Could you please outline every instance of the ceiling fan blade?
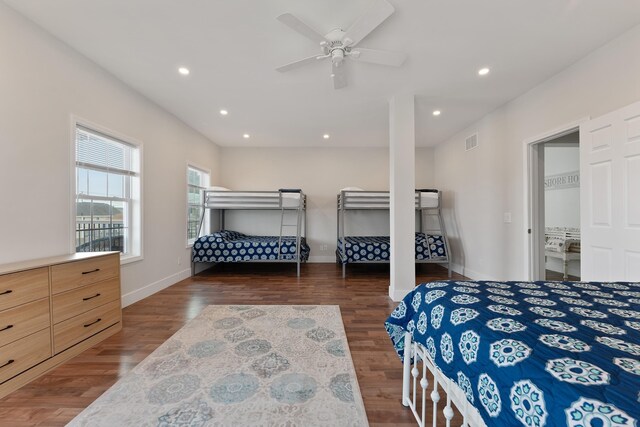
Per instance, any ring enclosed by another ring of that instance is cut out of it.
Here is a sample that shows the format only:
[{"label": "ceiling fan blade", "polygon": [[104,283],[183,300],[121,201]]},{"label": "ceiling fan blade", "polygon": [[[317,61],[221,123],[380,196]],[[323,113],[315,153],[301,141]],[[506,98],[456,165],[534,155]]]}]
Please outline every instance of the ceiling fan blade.
[{"label": "ceiling fan blade", "polygon": [[308,57],[276,68],[276,70],[282,72],[286,72],[292,69],[294,69],[313,62],[317,62],[318,60],[318,55],[313,55],[315,56]]},{"label": "ceiling fan blade", "polygon": [[278,20],[297,32],[317,43],[317,44],[326,43],[325,37],[298,18],[288,12],[277,17]]},{"label": "ceiling fan blade", "polygon": [[385,0],[376,0],[374,5],[371,6],[346,32],[343,41],[347,41],[349,46],[355,46],[371,32],[389,17],[393,14],[395,10],[393,6]]},{"label": "ceiling fan blade", "polygon": [[394,66],[398,67],[402,65],[406,58],[406,54],[399,52],[388,51],[362,48],[354,48],[349,56],[356,60],[366,62],[383,65]]},{"label": "ceiling fan blade", "polygon": [[347,86],[347,82],[345,70],[345,64],[343,60],[341,63],[332,63],[332,74],[331,76],[333,81],[334,89],[339,89],[343,88]]}]

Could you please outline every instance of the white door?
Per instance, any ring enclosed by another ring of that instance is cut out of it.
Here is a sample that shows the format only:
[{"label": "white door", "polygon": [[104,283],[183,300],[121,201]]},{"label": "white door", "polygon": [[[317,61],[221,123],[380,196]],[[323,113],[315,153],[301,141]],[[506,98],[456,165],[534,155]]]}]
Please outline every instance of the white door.
[{"label": "white door", "polygon": [[581,188],[581,279],[589,281],[640,281],[640,102],[585,123],[580,126]]}]

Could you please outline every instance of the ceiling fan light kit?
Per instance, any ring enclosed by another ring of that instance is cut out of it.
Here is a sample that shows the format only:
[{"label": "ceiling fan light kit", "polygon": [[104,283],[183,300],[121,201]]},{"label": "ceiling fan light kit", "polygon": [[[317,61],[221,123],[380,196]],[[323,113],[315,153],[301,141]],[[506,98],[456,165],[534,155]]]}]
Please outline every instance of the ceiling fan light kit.
[{"label": "ceiling fan light kit", "polygon": [[298,18],[288,12],[277,17],[278,20],[319,45],[322,54],[309,57],[281,66],[276,69],[282,73],[316,61],[330,58],[332,63],[332,71],[330,75],[333,81],[334,89],[340,89],[347,85],[344,63],[347,58],[375,64],[400,67],[406,58],[404,53],[362,48],[354,48],[357,44],[394,13],[395,9],[387,0],[373,0],[373,4],[348,30],[334,29],[324,36]]}]

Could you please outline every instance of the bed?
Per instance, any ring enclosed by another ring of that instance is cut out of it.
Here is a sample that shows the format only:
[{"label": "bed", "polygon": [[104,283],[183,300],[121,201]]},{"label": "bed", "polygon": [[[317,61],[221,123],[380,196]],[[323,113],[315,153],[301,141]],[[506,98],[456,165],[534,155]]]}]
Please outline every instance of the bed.
[{"label": "bed", "polygon": [[[296,236],[283,236],[280,242],[280,236],[253,236],[230,230],[223,230],[197,238],[193,246],[193,262],[233,262],[270,261],[281,259],[295,262],[297,250]],[[301,237],[299,257],[303,262],[308,260],[310,249],[305,239]]]},{"label": "bed", "polygon": [[[390,240],[389,236],[344,236],[344,245],[342,237],[338,239],[338,256],[341,263],[374,262],[388,262],[390,258]],[[439,260],[446,262],[447,254],[443,236],[437,235],[429,235],[419,232],[415,232],[415,242],[416,260]]]},{"label": "bed", "polygon": [[[361,236],[351,235],[347,232],[348,212],[369,210],[388,211],[390,207],[390,193],[386,191],[368,191],[355,187],[349,187],[341,190],[337,197],[337,241],[336,258],[337,262],[342,264],[343,276],[346,277],[346,265],[354,263],[388,263],[390,259],[390,236]],[[418,231],[415,235],[416,263],[436,263],[447,264],[450,278],[451,272],[449,260],[448,242],[440,209],[442,193],[437,190],[429,189],[417,189],[415,193],[415,208],[418,220]],[[425,225],[425,218],[432,218],[437,226],[429,231]]]},{"label": "bed", "polygon": [[[306,196],[301,189],[281,189],[274,191],[234,191],[221,187],[212,187],[204,191],[202,215],[200,222],[199,231],[203,228],[206,212],[216,211],[219,215],[220,230],[211,234],[198,237],[193,244],[191,269],[194,276],[197,263],[238,262],[276,262],[295,263],[297,267],[297,275],[300,276],[300,264],[309,258],[310,248],[306,241]],[[279,232],[278,236],[268,235],[249,235],[225,228],[225,215],[228,210],[279,211]]]},{"label": "bed", "polygon": [[[387,319],[385,326],[397,353],[404,363],[402,404],[410,407],[419,424],[424,425],[427,406],[431,405],[435,415],[440,398],[439,389],[446,392],[447,401],[443,412],[449,426],[455,406],[461,414],[465,425],[478,426],[636,426],[640,416],[640,283],[552,282],[479,282],[443,281],[422,284],[408,294]],[[437,385],[426,399],[429,379]]]},{"label": "bed", "polygon": [[545,230],[545,258],[557,258],[562,262],[563,274],[563,279],[568,280],[568,269],[570,261],[580,261],[581,244],[580,243],[580,228],[554,227],[547,227]]}]

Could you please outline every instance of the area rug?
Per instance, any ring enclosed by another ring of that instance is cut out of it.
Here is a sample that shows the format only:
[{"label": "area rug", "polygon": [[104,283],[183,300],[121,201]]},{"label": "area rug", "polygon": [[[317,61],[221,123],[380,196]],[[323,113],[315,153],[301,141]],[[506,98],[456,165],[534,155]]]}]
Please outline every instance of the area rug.
[{"label": "area rug", "polygon": [[279,306],[275,305],[233,306],[212,306],[206,308],[67,425],[74,426],[190,426],[368,426],[367,420],[338,306],[320,305]]}]

